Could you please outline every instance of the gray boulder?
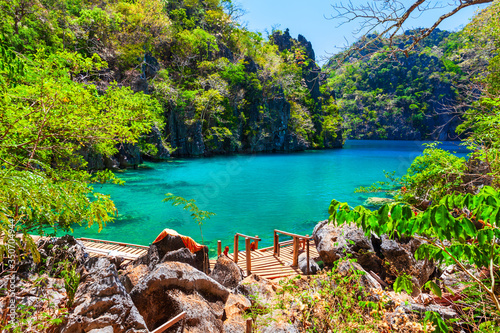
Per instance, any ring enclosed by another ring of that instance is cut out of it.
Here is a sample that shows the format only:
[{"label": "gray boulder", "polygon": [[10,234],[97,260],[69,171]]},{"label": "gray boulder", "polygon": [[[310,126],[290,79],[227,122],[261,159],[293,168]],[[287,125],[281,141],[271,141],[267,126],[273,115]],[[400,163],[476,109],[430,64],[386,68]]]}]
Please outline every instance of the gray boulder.
[{"label": "gray boulder", "polygon": [[[454,293],[459,294],[462,290],[466,288],[468,282],[472,278],[463,271],[456,265],[450,265],[445,268],[439,279],[444,289],[451,289]],[[475,275],[479,276],[479,275],[474,267],[467,267],[468,270],[476,273]]]},{"label": "gray boulder", "polygon": [[270,304],[275,296],[278,289],[279,285],[269,280],[254,274],[252,274],[241,281],[236,289],[236,292],[250,298],[253,304],[263,305]]},{"label": "gray boulder", "polygon": [[106,258],[90,258],[85,265],[85,270],[75,296],[75,303],[68,316],[66,322],[60,332],[86,332],[93,331],[97,332],[106,331],[117,333],[122,332],[130,333],[135,332],[141,332],[145,333],[149,331],[144,320],[138,311],[124,287],[120,282],[118,276],[115,266]]},{"label": "gray boulder", "polygon": [[262,333],[299,333],[299,331],[297,327],[291,324],[287,323],[279,322],[281,323],[275,322],[273,322],[269,325],[268,325],[261,330]]},{"label": "gray boulder", "polygon": [[337,270],[344,276],[348,275],[348,274],[356,272],[360,272],[361,274],[359,281],[360,285],[367,288],[374,289],[382,290],[382,287],[378,281],[376,280],[368,273],[358,263],[345,260],[341,262]]},{"label": "gray boulder", "polygon": [[239,266],[226,256],[222,254],[218,258],[216,263],[210,275],[212,278],[224,286],[233,289],[237,287],[240,282],[244,279],[243,271],[239,267]]},{"label": "gray boulder", "polygon": [[390,239],[387,235],[382,235],[381,240],[380,251],[386,262],[398,272],[405,272],[413,276],[415,286],[413,295],[415,296],[419,294],[419,289],[427,282],[437,266],[434,262],[427,260],[421,260],[417,261],[414,256],[416,249],[420,246],[420,242],[418,240],[412,239],[405,243]]},{"label": "gray boulder", "polygon": [[301,270],[303,274],[307,274],[307,266],[309,265],[309,274],[316,274],[320,269],[316,262],[313,259],[309,258],[309,263],[307,261],[307,257],[306,253],[303,253],[299,255],[298,260],[298,266],[300,270]]},{"label": "gray boulder", "polygon": [[349,254],[358,259],[359,258],[368,253],[373,253],[374,249],[371,240],[364,235],[363,231],[355,226],[346,224],[339,226],[335,226],[327,220],[317,223],[313,231],[313,237],[318,251],[321,258],[326,265],[331,265],[337,260],[344,257]]},{"label": "gray boulder", "polygon": [[121,282],[124,286],[127,292],[130,293],[133,288],[150,272],[146,265],[141,264],[136,266],[129,265],[123,270],[119,271],[120,275],[119,276]]},{"label": "gray boulder", "polygon": [[223,332],[226,333],[245,333],[246,331],[246,323],[242,321],[230,320],[225,320],[223,326]]},{"label": "gray boulder", "polygon": [[224,306],[230,294],[229,290],[205,274],[187,264],[178,262],[165,262],[160,264],[134,287],[130,293],[131,298],[151,331],[155,329],[183,311],[186,311],[186,329],[190,332],[220,332],[223,328],[222,320],[224,312]]},{"label": "gray boulder", "polygon": [[18,273],[19,274],[27,279],[32,273],[43,271],[47,273],[51,276],[58,276],[64,268],[60,263],[64,262],[68,262],[72,265],[76,265],[77,271],[81,271],[83,267],[83,264],[88,256],[82,243],[70,235],[66,235],[59,238],[41,238],[37,244],[41,260],[38,264],[34,263],[31,253],[19,262]]}]

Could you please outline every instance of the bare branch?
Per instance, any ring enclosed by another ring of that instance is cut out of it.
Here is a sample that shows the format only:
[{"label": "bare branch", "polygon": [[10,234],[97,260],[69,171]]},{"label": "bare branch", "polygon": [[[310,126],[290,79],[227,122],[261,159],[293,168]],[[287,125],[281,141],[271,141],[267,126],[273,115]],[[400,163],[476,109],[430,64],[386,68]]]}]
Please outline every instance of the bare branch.
[{"label": "bare branch", "polygon": [[[339,26],[355,21],[359,22],[359,28],[354,31],[354,35],[363,34],[356,45],[350,48],[337,61],[339,66],[347,59],[356,54],[363,57],[372,53],[378,50],[384,39],[388,39],[388,44],[389,54],[395,58],[397,53],[402,53],[406,55],[416,47],[421,41],[427,37],[445,20],[454,15],[461,10],[470,6],[493,2],[493,0],[455,0],[446,6],[441,6],[438,1],[430,0],[415,0],[411,5],[407,6],[401,1],[377,0],[360,5],[354,5],[350,0],[348,4],[337,3],[332,6],[336,14],[330,16],[329,19],[340,19]],[[410,18],[413,19],[432,9],[444,8],[451,7],[448,12],[440,16],[431,27],[415,30],[415,33],[406,37],[410,43],[395,45],[395,37],[402,34],[405,29],[404,27]]]}]

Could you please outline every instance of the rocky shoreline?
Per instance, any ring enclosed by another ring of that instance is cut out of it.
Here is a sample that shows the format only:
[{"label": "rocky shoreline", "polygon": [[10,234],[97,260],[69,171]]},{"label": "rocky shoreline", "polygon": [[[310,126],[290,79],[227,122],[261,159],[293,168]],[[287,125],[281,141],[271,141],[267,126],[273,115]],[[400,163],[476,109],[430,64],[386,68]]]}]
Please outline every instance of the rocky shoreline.
[{"label": "rocky shoreline", "polygon": [[[123,268],[120,257],[90,257],[82,243],[69,236],[59,238],[38,240],[41,262],[36,264],[30,254],[18,263],[15,287],[15,303],[33,310],[25,320],[36,321],[43,312],[46,318],[64,317],[62,322],[46,320],[44,328],[48,332],[151,332],[182,312],[186,313],[184,324],[184,332],[245,332],[247,318],[253,318],[254,328],[262,332],[304,332],[296,315],[276,315],[277,300],[285,287],[276,281],[267,280],[256,275],[246,276],[234,262],[224,255],[219,256],[213,270],[209,269],[206,247],[195,255],[186,248],[178,236],[167,236],[161,241],[150,246],[148,253]],[[458,314],[449,301],[446,307],[445,294],[440,299],[426,292],[423,286],[428,280],[439,277],[442,289],[459,291],[463,286],[458,283],[461,274],[453,267],[441,267],[427,260],[415,260],[414,254],[420,243],[414,239],[391,240],[387,235],[366,237],[361,230],[349,225],[335,227],[326,220],[318,223],[314,229],[313,236],[320,257],[310,264],[311,271],[317,276],[303,276],[292,280],[311,294],[317,281],[327,277],[332,266],[342,275],[358,274],[355,282],[370,292],[369,300],[391,299],[386,303],[385,320],[395,331],[404,316],[417,321],[427,311],[435,311],[445,318],[457,318]],[[412,276],[414,287],[412,295],[394,293],[392,287],[397,275],[404,272]],[[68,263],[79,278],[75,288],[74,301],[70,299],[71,279],[68,279],[68,267],[59,263]],[[4,320],[9,299],[3,295],[0,301]],[[4,274],[0,281],[4,289],[9,284],[10,276]],[[181,323],[177,323],[168,332],[180,332]],[[302,258],[298,264],[304,272],[308,264]],[[259,318],[282,318],[270,322]],[[324,268],[321,272],[316,262]]]}]

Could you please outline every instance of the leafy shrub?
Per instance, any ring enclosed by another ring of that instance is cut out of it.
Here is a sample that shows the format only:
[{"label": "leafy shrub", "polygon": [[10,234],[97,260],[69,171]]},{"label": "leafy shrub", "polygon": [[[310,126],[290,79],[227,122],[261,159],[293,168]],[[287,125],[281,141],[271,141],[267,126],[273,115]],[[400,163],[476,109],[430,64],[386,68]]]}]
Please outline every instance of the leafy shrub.
[{"label": "leafy shrub", "polygon": [[[409,206],[396,203],[384,205],[379,210],[371,211],[361,206],[351,209],[347,204],[332,200],[329,211],[331,215],[329,220],[338,225],[352,221],[368,234],[372,232],[379,235],[385,234],[401,237],[414,237],[423,240],[423,244],[418,248],[415,254],[416,259],[426,258],[449,264],[455,264],[471,278],[489,296],[488,301],[495,310],[491,313],[484,313],[485,317],[500,322],[500,304],[495,283],[500,277],[498,269],[500,265],[500,198],[500,192],[490,187],[485,186],[478,195],[464,194],[449,194],[442,197],[436,205],[419,214],[414,213]],[[483,267],[487,267],[489,272],[488,276],[482,280],[466,267],[466,263],[473,265],[478,271]]]}]

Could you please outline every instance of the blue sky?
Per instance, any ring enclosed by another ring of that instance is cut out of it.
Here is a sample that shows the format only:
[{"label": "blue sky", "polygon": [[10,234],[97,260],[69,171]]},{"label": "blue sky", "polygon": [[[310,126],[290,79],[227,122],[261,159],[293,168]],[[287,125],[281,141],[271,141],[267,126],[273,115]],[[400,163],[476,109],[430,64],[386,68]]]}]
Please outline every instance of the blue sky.
[{"label": "blue sky", "polygon": [[[265,30],[271,31],[274,25],[281,30],[290,29],[290,34],[296,38],[300,33],[311,42],[316,54],[317,61],[323,63],[322,59],[330,54],[338,52],[339,48],[346,44],[346,39],[350,43],[356,39],[352,32],[356,29],[356,24],[345,25],[338,27],[339,20],[329,20],[325,18],[335,13],[330,5],[336,1],[322,0],[233,0],[234,3],[238,3],[248,12],[239,20],[252,31],[262,32],[266,36]],[[454,31],[467,24],[479,6],[471,6],[461,11],[444,21],[439,27],[441,29]],[[418,18],[414,18],[406,28],[427,27],[433,24],[435,19],[447,9],[437,9],[425,13]],[[353,3],[365,3],[368,1],[352,0]],[[414,1],[403,1],[411,4]],[[442,2],[447,4],[446,0]]]}]

